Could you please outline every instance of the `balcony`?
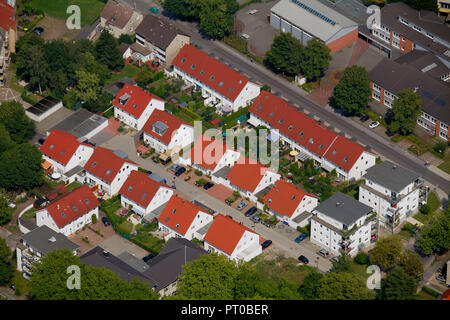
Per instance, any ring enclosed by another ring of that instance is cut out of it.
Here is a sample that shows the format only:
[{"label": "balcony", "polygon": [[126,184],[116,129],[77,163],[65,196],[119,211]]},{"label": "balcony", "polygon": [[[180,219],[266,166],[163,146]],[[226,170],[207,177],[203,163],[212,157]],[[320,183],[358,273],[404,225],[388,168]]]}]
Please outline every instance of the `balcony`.
[{"label": "balcony", "polygon": [[339,248],[339,252],[344,254],[348,254],[353,248],[349,247],[341,248],[343,247]]}]

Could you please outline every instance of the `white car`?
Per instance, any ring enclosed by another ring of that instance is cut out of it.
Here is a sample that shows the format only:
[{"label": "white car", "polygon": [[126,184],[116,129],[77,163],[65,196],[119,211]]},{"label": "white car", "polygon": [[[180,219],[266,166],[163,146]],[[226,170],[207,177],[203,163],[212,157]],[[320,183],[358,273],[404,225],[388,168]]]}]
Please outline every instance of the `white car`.
[{"label": "white car", "polygon": [[258,10],[256,9],[252,9],[254,10],[250,10],[248,13],[251,15],[252,15],[258,12]]},{"label": "white car", "polygon": [[243,33],[241,36],[243,37],[241,38],[245,38],[243,39],[247,40],[251,37],[247,34]]},{"label": "white car", "polygon": [[377,127],[377,125],[378,127],[380,123],[377,121],[373,121],[375,122],[370,123],[369,128],[371,128],[372,129]]}]

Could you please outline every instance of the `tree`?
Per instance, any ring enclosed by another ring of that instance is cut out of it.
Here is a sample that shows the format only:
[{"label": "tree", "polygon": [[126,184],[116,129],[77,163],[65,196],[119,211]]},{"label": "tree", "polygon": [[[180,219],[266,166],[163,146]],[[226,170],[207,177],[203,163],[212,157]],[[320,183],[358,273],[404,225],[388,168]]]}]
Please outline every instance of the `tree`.
[{"label": "tree", "polygon": [[359,113],[365,109],[368,105],[371,92],[370,85],[370,80],[367,72],[363,67],[355,66],[346,68],[342,77],[334,89],[333,96],[331,100],[331,103],[333,107],[342,109],[345,114],[350,115],[354,115]]},{"label": "tree", "polygon": [[213,38],[217,39],[221,39],[230,33],[233,27],[233,17],[229,15],[222,11],[210,11],[203,15],[200,21],[200,27],[205,33]]},{"label": "tree", "polygon": [[29,190],[43,183],[43,169],[41,165],[41,154],[35,146],[27,143],[16,145],[14,147],[4,152],[0,156],[0,188],[4,188],[7,190],[23,190],[21,189]]},{"label": "tree", "polygon": [[13,143],[11,140],[9,133],[3,124],[0,123],[0,154],[5,151],[11,147],[12,147]]},{"label": "tree", "polygon": [[359,252],[356,256],[355,255],[354,262],[361,265],[368,265],[370,262],[369,255],[363,252]]},{"label": "tree", "polygon": [[110,71],[118,71],[122,69],[124,65],[124,62],[120,52],[118,44],[115,38],[105,29],[101,34],[95,45],[95,55],[97,60],[101,63],[106,65]]},{"label": "tree", "polygon": [[383,269],[386,270],[390,269],[395,266],[397,262],[403,247],[402,241],[399,236],[395,235],[378,240],[375,247],[369,252],[370,258],[370,262],[379,266]]},{"label": "tree", "polygon": [[0,226],[2,226],[10,222],[12,215],[11,209],[8,205],[8,201],[6,199],[3,195],[0,195]]},{"label": "tree", "polygon": [[342,254],[338,257],[338,261],[333,261],[332,265],[333,265],[331,270],[329,271],[332,272],[350,272],[351,270],[351,266],[352,262],[351,258],[347,255],[346,254]]},{"label": "tree", "polygon": [[427,215],[430,211],[431,209],[429,205],[427,204],[425,204],[421,206],[419,210],[420,210],[421,213]]},{"label": "tree", "polygon": [[304,48],[298,39],[294,38],[290,33],[282,33],[275,37],[269,51],[267,51],[264,63],[268,68],[277,73],[281,73],[290,76],[298,75],[301,71],[301,66]]},{"label": "tree", "polygon": [[72,90],[74,97],[84,102],[89,103],[95,102],[98,98],[101,88],[98,75],[94,73],[90,73],[83,70],[79,70],[81,71],[76,71],[76,76],[77,82],[75,88]]},{"label": "tree", "polygon": [[304,52],[301,64],[301,72],[309,81],[314,80],[323,74],[323,72],[327,69],[332,58],[330,54],[330,49],[322,41],[317,38],[313,38],[308,42]]},{"label": "tree", "polygon": [[11,255],[11,251],[9,247],[7,246],[6,241],[2,238],[0,238],[0,286],[3,286],[9,283],[13,276],[15,268],[12,264],[10,259]]},{"label": "tree", "polygon": [[354,274],[346,272],[330,272],[318,281],[317,296],[319,300],[371,300],[375,298],[376,294],[375,292],[366,288],[364,281],[354,275]]},{"label": "tree", "polygon": [[118,40],[119,44],[125,43],[128,44],[132,44],[133,42],[133,40],[131,36],[127,34],[122,34],[119,38]]},{"label": "tree", "polygon": [[406,249],[402,252],[399,259],[398,265],[402,267],[409,276],[416,280],[422,280],[424,271],[423,264],[421,259],[419,255],[411,250]]},{"label": "tree", "polygon": [[8,132],[10,136],[11,140],[17,143],[22,143],[33,137],[34,133],[35,127],[34,123],[27,117],[21,103],[14,101],[10,101],[8,102],[3,102],[0,106],[0,123],[5,127]]},{"label": "tree", "polygon": [[278,288],[271,282],[264,278],[252,267],[248,263],[244,263],[239,266],[237,275],[234,281],[234,300],[255,299],[259,298],[274,299],[278,296]]},{"label": "tree", "polygon": [[406,273],[404,269],[400,267],[396,267],[395,269],[390,272],[386,278],[381,280],[381,295],[382,299],[389,300],[410,300],[415,298],[415,294],[417,289],[417,282],[410,276]]},{"label": "tree", "polygon": [[319,286],[319,282],[323,277],[323,275],[315,270],[316,269],[312,269],[310,273],[305,277],[302,284],[299,289],[299,292],[302,299],[307,300],[312,300],[317,299],[317,289]]},{"label": "tree", "polygon": [[430,11],[437,12],[437,1],[431,0],[395,0],[391,2],[403,2],[410,6],[412,8],[416,10],[426,10]]},{"label": "tree", "polygon": [[447,251],[450,247],[450,207],[444,212],[440,213],[434,217],[432,219],[422,230],[421,234],[418,240],[417,247],[420,252],[425,255],[434,254],[432,253]]},{"label": "tree", "polygon": [[403,135],[406,135],[412,132],[415,127],[417,123],[417,119],[421,112],[421,100],[420,96],[413,91],[409,89],[404,89],[397,94],[398,98],[394,99],[393,104],[392,110],[388,115],[388,126],[389,130],[393,133],[399,133]]},{"label": "tree", "polygon": [[164,8],[175,15],[186,18],[189,17],[189,0],[165,0],[164,3]]},{"label": "tree", "polygon": [[237,270],[234,261],[228,259],[224,256],[214,253],[205,255],[194,261],[189,262],[184,266],[179,278],[177,293],[182,299],[217,300],[228,300],[233,299],[234,280],[237,274]]}]

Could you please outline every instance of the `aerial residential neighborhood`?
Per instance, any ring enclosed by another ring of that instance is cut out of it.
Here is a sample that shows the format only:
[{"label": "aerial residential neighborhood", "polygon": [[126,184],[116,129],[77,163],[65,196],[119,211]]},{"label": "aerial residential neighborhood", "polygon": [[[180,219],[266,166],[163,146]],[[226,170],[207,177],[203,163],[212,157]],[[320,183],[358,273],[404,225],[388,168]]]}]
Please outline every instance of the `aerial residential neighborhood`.
[{"label": "aerial residential neighborhood", "polygon": [[[85,0],[0,0],[0,300],[301,300],[450,300],[450,154],[448,128],[450,111],[450,2],[442,0],[413,1],[357,0]],[[166,315],[200,314],[191,304],[187,313],[174,306]],[[239,315],[255,314],[257,305],[252,302]],[[273,308],[272,317],[285,310]],[[295,311],[299,305],[286,305]]]}]

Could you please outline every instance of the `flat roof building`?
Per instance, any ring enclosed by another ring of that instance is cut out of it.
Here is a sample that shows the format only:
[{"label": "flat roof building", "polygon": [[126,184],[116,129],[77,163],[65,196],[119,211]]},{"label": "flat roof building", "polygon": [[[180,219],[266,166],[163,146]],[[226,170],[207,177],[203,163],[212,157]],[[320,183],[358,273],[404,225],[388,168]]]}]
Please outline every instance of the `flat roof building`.
[{"label": "flat roof building", "polygon": [[43,120],[58,110],[63,107],[62,101],[54,98],[50,96],[47,96],[35,104],[28,108],[25,112],[28,117],[34,121],[39,122]]}]

